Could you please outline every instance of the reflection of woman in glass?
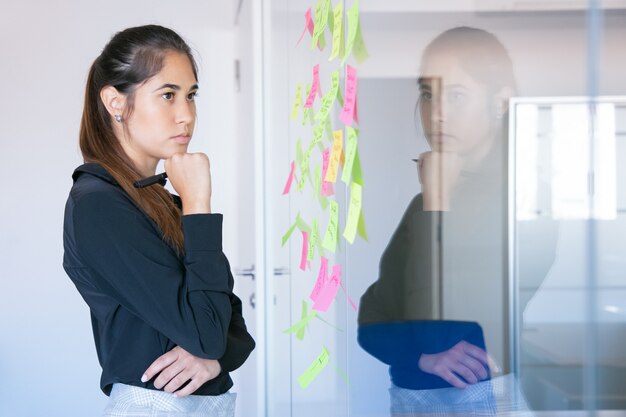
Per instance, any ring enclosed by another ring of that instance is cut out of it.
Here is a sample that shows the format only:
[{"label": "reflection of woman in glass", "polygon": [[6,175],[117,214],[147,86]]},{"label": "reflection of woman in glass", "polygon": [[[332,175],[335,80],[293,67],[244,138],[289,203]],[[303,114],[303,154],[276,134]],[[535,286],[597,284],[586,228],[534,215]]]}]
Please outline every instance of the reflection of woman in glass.
[{"label": "reflection of woman in glass", "polygon": [[[516,90],[511,60],[506,50],[495,36],[483,30],[461,27],[443,32],[426,47],[421,62],[419,82],[420,95],[415,112],[431,149],[419,156],[418,173],[423,191],[412,200],[381,259],[379,279],[363,294],[359,314],[359,342],[364,349],[390,366],[392,410],[394,414],[458,412],[464,415],[494,415],[499,407],[520,408],[521,399],[514,398],[513,378],[507,379],[507,398],[495,397],[491,379],[502,371],[509,371],[507,360],[508,311],[506,250],[507,172],[506,114],[509,99]],[[550,265],[548,261],[537,276],[540,281]]]}]

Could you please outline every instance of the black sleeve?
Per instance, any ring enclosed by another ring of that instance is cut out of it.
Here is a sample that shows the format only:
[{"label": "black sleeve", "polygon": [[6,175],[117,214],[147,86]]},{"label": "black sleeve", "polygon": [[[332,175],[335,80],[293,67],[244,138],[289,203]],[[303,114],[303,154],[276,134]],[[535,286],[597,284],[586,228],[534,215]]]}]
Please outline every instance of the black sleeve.
[{"label": "black sleeve", "polygon": [[231,299],[232,293],[232,279],[227,261],[222,251],[222,216],[218,214],[203,214],[189,215],[182,218],[185,254],[182,264],[173,250],[162,240],[161,235],[152,223],[121,193],[93,192],[82,195],[74,201],[73,222],[77,251],[98,288],[148,324],[193,355],[209,359],[222,358],[226,349],[228,331],[232,315]]},{"label": "black sleeve", "polygon": [[426,212],[422,210],[422,198],[419,194],[409,205],[382,256],[379,266],[378,280],[371,285],[361,298],[358,316],[359,325],[410,320],[425,320],[433,318],[433,285],[437,285],[437,281],[435,264],[438,258],[438,232],[442,212]]},{"label": "black sleeve", "polygon": [[234,371],[242,365],[255,347],[255,342],[248,332],[242,314],[242,307],[241,300],[233,293],[230,298],[231,299],[232,313],[230,324],[228,331],[226,350],[224,354],[218,361],[223,371],[228,372]]}]

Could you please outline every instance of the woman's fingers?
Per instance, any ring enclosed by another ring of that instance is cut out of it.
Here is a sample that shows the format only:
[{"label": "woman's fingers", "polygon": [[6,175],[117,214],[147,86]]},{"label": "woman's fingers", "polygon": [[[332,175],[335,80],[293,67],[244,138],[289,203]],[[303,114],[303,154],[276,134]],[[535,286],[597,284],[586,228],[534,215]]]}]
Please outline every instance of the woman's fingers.
[{"label": "woman's fingers", "polygon": [[178,358],[178,347],[176,347],[168,352],[162,355],[153,362],[147,369],[141,379],[142,383],[152,379],[156,375],[176,361]]}]

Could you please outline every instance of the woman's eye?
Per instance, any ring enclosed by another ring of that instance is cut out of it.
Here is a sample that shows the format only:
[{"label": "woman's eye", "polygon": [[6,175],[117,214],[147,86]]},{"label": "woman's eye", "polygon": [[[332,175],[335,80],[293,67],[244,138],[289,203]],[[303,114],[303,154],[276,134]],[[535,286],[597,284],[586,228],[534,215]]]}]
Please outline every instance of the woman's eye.
[{"label": "woman's eye", "polygon": [[165,100],[170,101],[174,98],[174,93],[172,92],[166,92],[168,93],[164,93],[162,96]]},{"label": "woman's eye", "polygon": [[192,92],[187,95],[187,100],[190,101],[195,101],[195,99],[198,95],[198,93],[196,92]]},{"label": "woman's eye", "polygon": [[452,92],[448,94],[448,98],[449,102],[459,104],[463,103],[466,99],[467,95],[465,93],[459,92]]},{"label": "woman's eye", "polygon": [[428,91],[422,91],[420,94],[420,99],[427,101],[431,101],[432,99],[432,93]]}]

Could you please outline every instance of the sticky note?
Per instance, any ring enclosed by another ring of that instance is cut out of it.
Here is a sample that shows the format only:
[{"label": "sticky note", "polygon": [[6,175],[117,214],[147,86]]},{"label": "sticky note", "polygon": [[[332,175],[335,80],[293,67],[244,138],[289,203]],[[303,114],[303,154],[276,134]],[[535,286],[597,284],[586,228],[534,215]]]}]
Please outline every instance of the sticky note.
[{"label": "sticky note", "polygon": [[350,200],[346,225],[343,234],[344,238],[351,244],[353,243],[357,232],[357,228],[362,206],[362,189],[360,185],[353,182],[350,187]]},{"label": "sticky note", "polygon": [[368,239],[365,224],[363,212],[362,210],[361,213],[359,217],[359,221],[357,227],[357,231],[360,236],[365,240],[367,241]]},{"label": "sticky note", "polygon": [[296,339],[303,340],[305,334],[305,330],[308,324],[311,320],[317,316],[317,312],[314,311],[308,312],[308,307],[306,301],[303,300],[302,304],[301,317],[300,321],[296,323],[287,329],[282,332],[285,333],[296,333]]},{"label": "sticky note", "polygon": [[311,227],[301,218],[300,213],[298,213],[296,219],[296,224],[299,230],[304,231],[306,231],[309,235],[311,232]]},{"label": "sticky note", "polygon": [[315,194],[318,198],[320,205],[325,211],[328,205],[328,198],[323,195],[321,191],[321,186],[322,182],[321,175],[321,166],[317,165],[315,169],[315,179],[314,188]]},{"label": "sticky note", "polygon": [[349,183],[351,178],[358,144],[358,130],[348,126],[346,128],[346,132],[345,161],[343,168],[341,179],[345,184]]},{"label": "sticky note", "polygon": [[[333,183],[328,181],[322,180],[320,193],[324,196],[330,196],[334,194]],[[328,169],[330,156],[330,148],[326,148],[323,152],[322,157],[323,157],[322,174],[322,178],[326,177]]]},{"label": "sticky note", "polygon": [[346,69],[345,92],[344,104],[343,109],[340,115],[340,120],[344,122],[347,126],[351,126],[354,116],[356,100],[357,86],[357,72],[355,68],[347,64]]},{"label": "sticky note", "polygon": [[320,311],[324,312],[328,310],[332,302],[335,298],[339,288],[341,284],[341,269],[340,265],[334,265],[332,273],[329,279],[321,289],[317,296],[312,308],[313,310]]},{"label": "sticky note", "polygon": [[334,183],[336,181],[341,155],[343,148],[343,130],[337,130],[333,132],[334,140],[332,150],[330,157],[328,168],[326,174],[323,178],[324,181]]},{"label": "sticky note", "polygon": [[326,284],[328,280],[328,259],[322,255],[321,260],[320,269],[313,289],[309,297],[314,303],[317,299],[319,294]]},{"label": "sticky note", "polygon": [[337,247],[338,235],[338,204],[335,200],[330,200],[330,210],[329,220],[324,238],[322,247],[334,253],[335,253]]},{"label": "sticky note", "polygon": [[353,44],[352,53],[357,63],[361,63],[367,59],[369,55],[363,38],[361,30],[360,21],[357,24],[357,29],[354,40]]},{"label": "sticky note", "polygon": [[322,102],[320,110],[315,116],[315,120],[327,120],[329,114],[336,99],[339,88],[339,73],[336,69],[331,75],[331,88],[329,92],[322,98]]},{"label": "sticky note", "polygon": [[339,3],[335,7],[333,15],[333,27],[332,34],[333,34],[331,55],[329,58],[329,62],[339,56],[343,56],[344,52],[343,13],[343,1],[339,1]]},{"label": "sticky note", "polygon": [[309,236],[308,243],[308,247],[307,256],[306,260],[308,265],[310,266],[310,262],[314,259],[316,248],[318,244],[319,236],[319,231],[318,226],[317,219],[313,219],[311,228],[311,232]]},{"label": "sticky note", "polygon": [[314,27],[314,23],[312,19],[312,13],[311,8],[308,8],[305,13],[305,26],[296,44],[296,48],[298,46],[307,30],[308,30],[311,36],[313,35]]},{"label": "sticky note", "polygon": [[[284,246],[287,241],[290,237],[293,232],[297,226],[297,220],[294,222],[283,236],[282,239],[282,246]],[[298,212],[297,217],[299,217],[299,213]]]},{"label": "sticky note", "polygon": [[310,384],[317,376],[327,365],[329,360],[329,351],[324,346],[321,353],[312,363],[303,374],[298,377],[298,382],[302,389],[306,389]]},{"label": "sticky note", "polygon": [[322,50],[324,48],[318,44],[322,42],[324,30],[325,30],[327,25],[328,19],[328,15],[331,5],[330,0],[318,0],[318,1],[315,7],[315,15],[314,32],[312,37],[311,46],[312,49],[319,45]]},{"label": "sticky note", "polygon": [[302,239],[303,237],[302,249],[300,267],[301,270],[305,271],[307,266],[307,261],[309,246],[309,239],[308,234],[306,231],[302,231]]},{"label": "sticky note", "polygon": [[[312,116],[311,111],[312,113],[312,108],[303,107],[303,111],[302,126],[305,126],[306,122],[310,120]],[[312,84],[308,83],[305,88],[305,95],[307,98],[310,94],[311,89],[311,85]]]},{"label": "sticky note", "polygon": [[320,85],[319,74],[319,64],[315,64],[313,68],[313,78],[310,91],[309,91],[307,99],[304,105],[305,108],[311,108],[313,104],[318,91]]},{"label": "sticky note", "polygon": [[291,167],[289,175],[287,181],[283,190],[282,195],[285,195],[289,193],[294,177],[295,165],[295,161],[291,161]]},{"label": "sticky note", "polygon": [[354,45],[359,27],[359,0],[354,0],[350,8],[347,13],[348,34],[346,46],[345,51],[342,62],[345,62],[351,53]]},{"label": "sticky note", "polygon": [[357,148],[355,152],[354,161],[352,171],[352,181],[362,186],[363,184],[363,180],[361,167],[359,154],[358,147]]},{"label": "sticky note", "polygon": [[290,116],[292,120],[296,120],[298,115],[298,111],[300,107],[302,99],[302,87],[301,82],[298,82],[296,87],[296,91],[294,101],[292,107],[292,111]]}]

